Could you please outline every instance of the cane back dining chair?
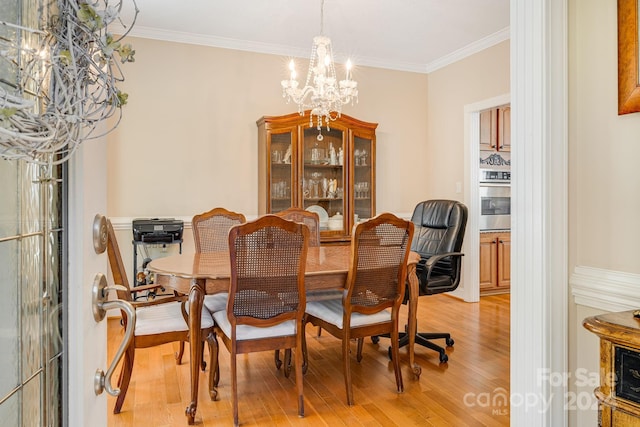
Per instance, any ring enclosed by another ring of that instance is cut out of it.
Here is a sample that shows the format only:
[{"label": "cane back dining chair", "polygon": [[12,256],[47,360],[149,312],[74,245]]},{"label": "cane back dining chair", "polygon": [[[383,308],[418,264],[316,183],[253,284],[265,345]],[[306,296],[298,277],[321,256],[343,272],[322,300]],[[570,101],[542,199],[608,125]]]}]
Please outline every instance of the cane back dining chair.
[{"label": "cane back dining chair", "polygon": [[[305,321],[321,327],[342,341],[343,370],[348,404],[354,405],[351,376],[350,357],[350,339],[357,339],[357,362],[362,360],[363,337],[388,333],[392,338],[392,355],[397,391],[403,392],[402,376],[399,363],[398,342],[398,317],[405,290],[405,282],[407,275],[407,262],[414,230],[413,223],[401,219],[390,213],[383,213],[356,226],[351,243],[351,256],[346,288],[341,299],[335,299],[319,301],[308,301],[306,310]],[[305,342],[305,367],[308,360]]]},{"label": "cane back dining chair", "polygon": [[[305,210],[301,208],[292,207],[276,213],[275,215],[288,220],[305,224],[309,230],[309,247],[315,247],[320,246],[320,228],[319,217],[317,213]],[[311,300],[332,297],[336,297],[335,291],[327,290],[319,291],[307,292],[307,301]],[[285,356],[285,362],[284,373],[285,377],[289,377],[291,366],[290,351],[286,351]],[[282,363],[279,350],[276,350],[274,358],[277,369],[281,369]],[[320,328],[318,328],[318,334],[320,334]]]},{"label": "cane back dining chair", "polygon": [[309,247],[313,247],[320,246],[320,228],[319,217],[317,213],[305,210],[301,208],[292,207],[276,213],[275,215],[288,220],[305,224],[309,229]]},{"label": "cane back dining chair", "polygon": [[[308,228],[302,224],[288,221],[273,215],[265,215],[254,221],[232,227],[229,233],[229,244],[231,280],[228,303],[225,309],[212,313],[215,321],[214,334],[214,366],[218,366],[218,335],[230,353],[234,424],[238,426],[237,358],[238,354],[270,350],[295,348],[295,369],[299,416],[304,416],[302,364],[303,364],[302,345],[304,333],[303,320],[306,301],[305,297],[304,278],[309,236]],[[217,389],[219,376],[213,384]]]},{"label": "cane back dining chair", "polygon": [[[209,211],[194,216],[192,220],[192,228],[196,253],[205,253],[223,251],[228,251],[228,236],[230,228],[235,225],[241,224],[246,222],[245,216],[241,213],[233,212],[221,207],[217,207]],[[226,305],[228,295],[226,292],[209,295],[205,295],[203,305],[212,313],[224,309]]]},{"label": "cane back dining chair", "polygon": [[[117,291],[118,298],[129,302],[134,306],[136,313],[136,320],[134,328],[134,335],[124,354],[122,366],[118,382],[120,393],[117,397],[114,409],[115,414],[120,413],[129,387],[134,365],[135,350],[139,348],[145,348],[173,342],[181,342],[180,352],[176,354],[176,363],[180,365],[183,352],[183,343],[189,341],[189,331],[184,303],[188,298],[184,296],[159,297],[150,301],[137,301],[132,297],[135,292],[150,290],[162,286],[158,284],[131,288],[128,281],[125,268],[111,221],[107,218],[107,246],[108,258],[114,282],[123,288]],[[213,354],[213,329],[214,323],[210,312],[203,308],[202,321],[202,336],[209,346],[211,358]],[[213,390],[214,374],[210,370],[209,381],[210,396],[213,400]],[[127,318],[123,311],[123,323],[126,328]],[[203,361],[203,371],[205,366]]]},{"label": "cane back dining chair", "polygon": [[209,211],[194,216],[192,220],[192,224],[195,248],[196,252],[205,253],[219,251],[228,251],[228,234],[229,230],[232,226],[246,222],[245,216],[241,213],[233,212],[221,207],[217,207]]}]

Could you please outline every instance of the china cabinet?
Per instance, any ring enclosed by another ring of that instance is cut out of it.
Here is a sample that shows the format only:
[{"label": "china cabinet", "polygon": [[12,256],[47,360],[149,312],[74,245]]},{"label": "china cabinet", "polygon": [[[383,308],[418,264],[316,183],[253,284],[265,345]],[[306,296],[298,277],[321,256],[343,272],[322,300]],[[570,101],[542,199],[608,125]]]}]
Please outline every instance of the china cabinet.
[{"label": "china cabinet", "polygon": [[281,116],[264,116],[257,121],[258,131],[259,214],[275,213],[291,207],[298,207],[318,213],[320,219],[321,239],[322,243],[337,243],[349,241],[353,225],[361,220],[375,216],[375,132],[378,124],[364,122],[343,114],[337,120],[330,122],[328,130],[326,124],[319,130],[314,123],[311,127],[307,110],[303,116],[297,113]]}]

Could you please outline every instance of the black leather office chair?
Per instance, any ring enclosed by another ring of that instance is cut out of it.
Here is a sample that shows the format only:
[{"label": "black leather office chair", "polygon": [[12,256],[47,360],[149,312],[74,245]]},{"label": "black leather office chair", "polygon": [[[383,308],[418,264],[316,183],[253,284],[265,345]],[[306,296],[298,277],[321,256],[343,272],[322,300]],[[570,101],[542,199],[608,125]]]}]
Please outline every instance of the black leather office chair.
[{"label": "black leather office chair", "polygon": [[[431,295],[455,290],[460,282],[462,252],[461,252],[468,214],[467,206],[457,201],[451,200],[428,200],[418,204],[414,210],[411,220],[415,225],[415,232],[411,250],[421,255],[421,260],[416,269],[420,285],[420,295]],[[430,340],[444,338],[447,346],[452,346],[454,342],[449,333],[417,332],[415,343],[430,348],[440,353],[440,362],[445,363],[448,359],[444,348],[437,345]],[[400,346],[408,344],[408,336],[402,336]]]},{"label": "black leather office chair", "polygon": [[[456,290],[460,282],[462,247],[468,214],[467,206],[457,201],[451,200],[428,200],[420,203],[415,207],[411,220],[415,226],[415,231],[411,247],[412,251],[420,254],[421,260],[415,269],[419,280],[419,296],[430,295]],[[444,348],[430,341],[436,339],[445,339],[446,346],[452,346],[454,342],[449,333],[431,332],[416,332],[415,343],[429,348],[439,352],[441,364],[447,362],[448,358]],[[404,332],[400,339],[400,346],[408,345],[409,337]],[[408,301],[408,288],[405,293],[405,303]]]}]

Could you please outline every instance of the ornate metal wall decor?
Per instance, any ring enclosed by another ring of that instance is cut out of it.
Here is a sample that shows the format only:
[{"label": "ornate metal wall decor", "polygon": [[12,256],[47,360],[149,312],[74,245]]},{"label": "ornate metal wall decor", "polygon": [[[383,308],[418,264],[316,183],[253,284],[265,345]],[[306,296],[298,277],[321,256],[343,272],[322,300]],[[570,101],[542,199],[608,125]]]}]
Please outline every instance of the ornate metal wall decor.
[{"label": "ornate metal wall decor", "polygon": [[[133,21],[127,28],[119,17],[124,0],[33,0],[37,5],[37,16],[19,24],[0,21],[0,28],[13,37],[0,37],[0,60],[6,64],[0,70],[15,70],[15,80],[0,73],[0,157],[7,159],[23,159],[30,162],[54,164],[65,162],[83,141],[102,136],[115,128],[120,123],[120,116],[107,130],[97,126],[115,114],[122,116],[122,107],[127,101],[127,94],[120,91],[116,85],[124,80],[120,65],[133,60],[135,52],[130,44],[125,44],[121,41],[130,32],[138,13],[137,5]],[[116,37],[109,30],[115,26],[124,35]]]},{"label": "ornate metal wall decor", "polygon": [[506,159],[501,156],[501,155],[497,153],[493,153],[484,159],[481,156],[480,161],[480,165],[505,166],[510,166],[511,162],[510,159]]}]

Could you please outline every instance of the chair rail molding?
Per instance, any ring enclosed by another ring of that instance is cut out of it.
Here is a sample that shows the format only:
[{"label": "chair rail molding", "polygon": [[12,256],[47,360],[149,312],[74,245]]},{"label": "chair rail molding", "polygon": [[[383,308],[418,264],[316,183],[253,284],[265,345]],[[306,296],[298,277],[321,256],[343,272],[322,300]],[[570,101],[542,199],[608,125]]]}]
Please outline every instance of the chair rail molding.
[{"label": "chair rail molding", "polygon": [[[132,230],[132,221],[140,217],[108,217],[112,223],[114,230],[118,231],[125,230]],[[191,221],[194,215],[188,216],[173,216],[169,215],[163,216],[156,216],[158,215],[152,217],[163,218],[171,218],[183,221],[185,229],[191,229],[192,227]],[[412,216],[412,212],[398,212],[400,213],[390,212],[401,218],[406,220],[410,220]],[[251,221],[257,219],[259,215],[245,215],[247,221]]]},{"label": "chair rail molding", "polygon": [[584,266],[577,266],[570,278],[571,291],[576,304],[590,307],[605,311],[612,312],[631,310],[640,307],[640,274],[629,273]]},{"label": "chair rail molding", "polygon": [[[118,231],[123,230],[132,230],[132,220],[142,218],[140,217],[109,217],[110,220],[113,226],[114,230]],[[185,228],[191,228],[191,224],[192,216],[179,216],[179,217],[168,215],[166,216],[148,216],[148,218],[170,218],[178,220],[183,220]]]}]

